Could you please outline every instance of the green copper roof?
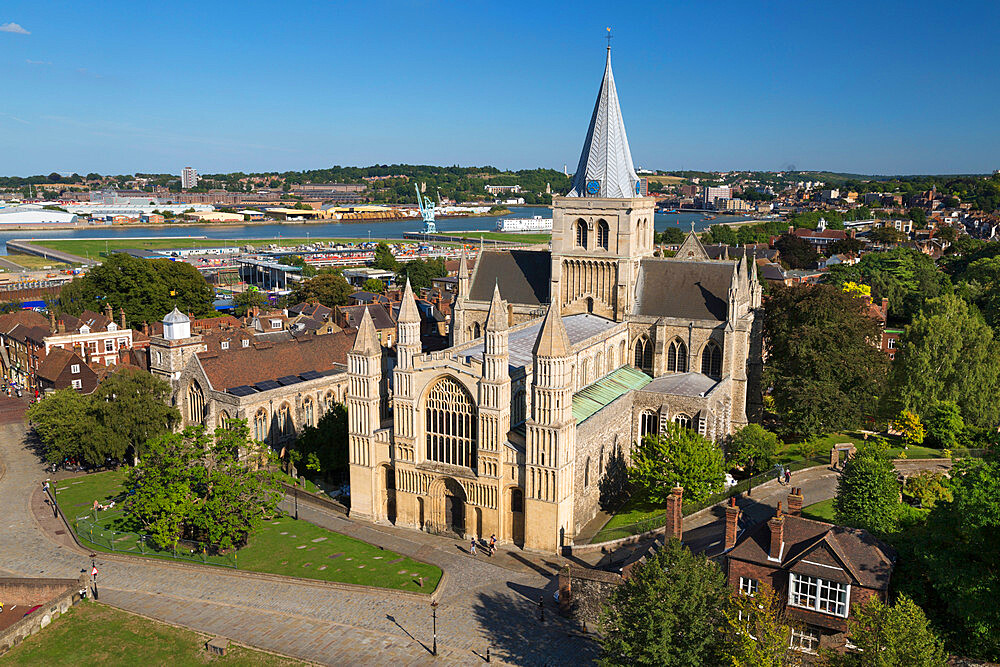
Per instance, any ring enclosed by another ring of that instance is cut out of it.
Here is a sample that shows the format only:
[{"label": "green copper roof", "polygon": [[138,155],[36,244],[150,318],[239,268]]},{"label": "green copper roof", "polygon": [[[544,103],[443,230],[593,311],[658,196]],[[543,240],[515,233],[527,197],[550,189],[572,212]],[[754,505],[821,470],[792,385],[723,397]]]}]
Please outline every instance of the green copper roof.
[{"label": "green copper roof", "polygon": [[582,422],[618,398],[632,390],[640,389],[652,381],[650,377],[641,371],[631,367],[626,366],[616,370],[603,378],[574,394],[572,404],[573,415],[578,424]]}]

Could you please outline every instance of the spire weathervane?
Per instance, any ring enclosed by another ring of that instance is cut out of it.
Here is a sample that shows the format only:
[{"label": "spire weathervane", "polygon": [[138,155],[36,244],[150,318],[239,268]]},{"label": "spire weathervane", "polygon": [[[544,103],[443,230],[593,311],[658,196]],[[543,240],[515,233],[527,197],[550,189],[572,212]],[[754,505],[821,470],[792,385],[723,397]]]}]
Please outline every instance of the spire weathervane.
[{"label": "spire weathervane", "polygon": [[608,43],[607,48],[609,52],[610,50],[610,45],[612,37],[611,28],[607,26],[606,31],[607,31],[606,38]]}]

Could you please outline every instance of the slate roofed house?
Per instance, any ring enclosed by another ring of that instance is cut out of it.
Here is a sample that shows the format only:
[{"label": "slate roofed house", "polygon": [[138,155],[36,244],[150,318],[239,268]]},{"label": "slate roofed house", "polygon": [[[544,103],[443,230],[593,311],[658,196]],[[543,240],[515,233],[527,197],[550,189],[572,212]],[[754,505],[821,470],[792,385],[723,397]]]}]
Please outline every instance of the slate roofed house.
[{"label": "slate roofed house", "polygon": [[392,347],[395,336],[396,320],[389,308],[380,304],[361,304],[350,306],[337,306],[336,311],[337,324],[345,329],[357,330],[360,326],[363,315],[366,311],[370,314],[377,338],[384,347]]},{"label": "slate roofed house", "polygon": [[724,557],[729,586],[751,596],[765,583],[777,592],[785,604],[788,617],[800,626],[792,632],[792,648],[814,655],[822,648],[841,649],[845,647],[848,624],[853,607],[874,596],[886,602],[896,556],[894,550],[867,531],[816,521],[799,516],[803,501],[801,490],[794,488],[788,498],[790,513],[783,514],[780,503],[774,517],[738,532],[740,512],[733,498],[726,510]]},{"label": "slate roofed house", "polygon": [[332,316],[334,310],[320,303],[312,303],[302,302],[288,308],[288,315],[294,317],[309,317],[316,320],[323,321],[328,321]]}]

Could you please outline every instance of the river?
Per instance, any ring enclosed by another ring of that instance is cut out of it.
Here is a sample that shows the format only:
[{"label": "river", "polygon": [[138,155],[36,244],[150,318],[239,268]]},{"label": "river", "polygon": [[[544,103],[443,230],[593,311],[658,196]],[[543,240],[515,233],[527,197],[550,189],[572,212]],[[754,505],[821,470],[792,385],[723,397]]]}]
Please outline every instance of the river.
[{"label": "river", "polygon": [[[404,232],[418,232],[423,222],[413,219],[382,222],[306,223],[272,223],[247,225],[219,224],[144,227],[132,226],[90,225],[84,228],[67,229],[0,231],[0,254],[6,254],[6,241],[12,239],[93,238],[205,237],[228,241],[251,239],[306,238],[352,238],[377,240],[402,237]],[[511,207],[511,215],[447,218],[436,221],[438,231],[444,233],[463,231],[495,231],[496,221],[502,217],[531,217],[537,215],[551,217],[549,207]],[[694,221],[694,230],[701,231],[713,224],[746,220],[746,217],[720,215],[714,220],[708,220],[700,213],[657,214],[655,216],[655,229],[661,231],[669,227],[678,227],[686,232]]]}]

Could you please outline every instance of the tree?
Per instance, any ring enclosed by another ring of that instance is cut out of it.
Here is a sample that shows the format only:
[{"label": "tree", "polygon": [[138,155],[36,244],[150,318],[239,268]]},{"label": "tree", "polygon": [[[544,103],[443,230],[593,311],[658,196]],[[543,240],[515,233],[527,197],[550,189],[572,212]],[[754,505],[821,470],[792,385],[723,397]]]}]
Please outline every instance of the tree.
[{"label": "tree", "polygon": [[887,226],[883,226],[871,230],[868,235],[869,240],[876,243],[884,245],[892,245],[900,243],[906,240],[906,235],[892,227]]},{"label": "tree", "polygon": [[763,325],[768,363],[764,370],[765,386],[771,386],[776,409],[788,432],[809,436],[859,427],[866,415],[873,414],[888,370],[888,356],[871,342],[882,339],[879,323],[866,316],[867,304],[834,287],[820,285],[811,287],[775,287],[765,304]]},{"label": "tree", "polygon": [[796,269],[812,268],[819,259],[819,255],[807,241],[793,234],[786,234],[780,236],[774,243],[774,248],[779,251],[781,260],[787,264],[789,268]]},{"label": "tree", "polygon": [[306,426],[296,440],[295,448],[306,461],[307,468],[328,478],[332,477],[337,473],[346,471],[348,463],[348,428],[347,409],[345,405],[336,403],[319,420],[315,426]]},{"label": "tree", "polygon": [[927,213],[925,209],[918,207],[914,207],[909,210],[908,214],[909,218],[917,229],[922,229],[926,227],[927,223]]},{"label": "tree", "polygon": [[65,285],[60,292],[60,306],[67,313],[77,316],[87,309],[102,313],[108,303],[116,313],[122,307],[125,311],[127,320],[135,327],[138,323],[159,321],[176,306],[183,312],[202,317],[214,314],[212,288],[193,265],[167,260],[147,260],[116,252],[86,274]]},{"label": "tree", "polygon": [[892,388],[886,407],[889,413],[904,409],[915,410],[926,405],[935,405],[943,401],[950,401],[958,405],[965,423],[978,427],[996,424],[1000,415],[1000,406],[994,398],[1000,389],[1000,356],[992,331],[975,309],[957,295],[948,294],[928,300],[912,324],[906,327],[901,338],[900,352],[894,365],[890,384]]},{"label": "tree", "polygon": [[242,292],[236,293],[233,296],[235,307],[234,313],[236,317],[245,317],[254,307],[261,308],[266,308],[268,305],[268,298],[266,293],[256,289],[248,289]]},{"label": "tree", "polygon": [[959,408],[953,401],[941,401],[934,406],[925,421],[928,443],[936,447],[952,449],[956,446],[959,434],[963,431],[965,425]]},{"label": "tree", "polygon": [[369,278],[363,283],[362,290],[378,294],[383,293],[386,289],[385,283],[379,279]]},{"label": "tree", "polygon": [[694,666],[721,664],[724,654],[722,630],[724,626],[723,610],[729,595],[724,575],[719,568],[702,556],[694,555],[678,541],[672,539],[644,564],[635,569],[631,577],[614,590],[605,604],[601,622],[603,630],[601,665],[631,665]]},{"label": "tree", "polygon": [[318,302],[331,308],[347,304],[349,295],[356,290],[339,273],[329,272],[321,272],[317,276],[294,284],[291,291],[290,300],[295,303],[306,302]]},{"label": "tree", "polygon": [[884,603],[876,596],[869,597],[863,604],[854,605],[852,615],[848,622],[848,637],[856,649],[840,654],[829,652],[825,655],[827,665],[834,667],[945,667],[948,663],[943,643],[929,626],[928,620],[923,611],[912,599],[904,595],[891,605]]},{"label": "tree", "polygon": [[878,301],[884,298],[889,299],[889,317],[898,322],[909,322],[922,307],[927,299],[939,296],[947,282],[947,277],[941,273],[931,258],[913,248],[896,248],[883,252],[871,252],[864,255],[859,263],[851,266],[844,264],[832,266],[824,282],[837,285],[850,281],[871,285],[873,298]]},{"label": "tree", "polygon": [[777,436],[757,424],[748,424],[730,437],[726,450],[727,459],[730,464],[739,466],[751,474],[755,471],[761,471],[769,469],[777,452],[778,444]]},{"label": "tree", "polygon": [[682,486],[688,499],[702,501],[712,494],[722,490],[725,468],[722,452],[713,443],[694,431],[672,423],[664,433],[645,435],[634,451],[628,473],[629,481],[645,495],[654,504],[663,505],[674,486]]},{"label": "tree", "polygon": [[374,260],[372,264],[372,268],[383,270],[396,272],[399,268],[399,264],[391,250],[387,244],[383,242],[379,242],[376,246],[374,254]]},{"label": "tree", "polygon": [[447,272],[443,258],[433,258],[426,260],[412,260],[408,262],[401,263],[397,271],[397,282],[404,285],[408,278],[414,290],[431,287],[433,279],[447,277]]},{"label": "tree", "polygon": [[125,524],[129,528],[149,534],[161,548],[175,547],[180,538],[200,542],[219,552],[243,546],[265,518],[275,515],[280,497],[280,484],[275,474],[244,454],[259,448],[260,444],[251,441],[245,420],[236,420],[210,434],[200,425],[188,427],[181,433],[168,433],[149,441],[146,456],[126,476]]},{"label": "tree", "polygon": [[871,297],[871,290],[870,286],[849,281],[848,281],[841,284],[841,289],[846,293],[853,297],[867,299]]},{"label": "tree", "polygon": [[919,416],[910,410],[903,410],[899,414],[893,421],[891,426],[901,434],[904,446],[919,445],[923,442],[926,433],[926,429],[921,422]]},{"label": "tree", "polygon": [[864,247],[864,242],[854,237],[847,238],[838,240],[831,243],[826,247],[826,252],[831,256],[837,254],[858,254]]},{"label": "tree", "polygon": [[724,613],[726,624],[726,652],[729,664],[733,667],[784,667],[800,663],[798,654],[789,648],[791,625],[786,618],[784,600],[770,587],[763,583],[754,595],[733,592]]},{"label": "tree", "polygon": [[862,442],[856,453],[848,459],[838,480],[838,488],[834,503],[834,516],[838,524],[865,529],[876,534],[886,535],[896,528],[900,489],[894,466],[885,443],[879,437]]},{"label": "tree", "polygon": [[924,470],[911,476],[906,479],[902,489],[903,496],[914,500],[923,508],[932,508],[939,502],[951,502],[954,496],[947,485],[947,479],[943,473]]},{"label": "tree", "polygon": [[91,465],[103,465],[108,455],[104,434],[93,410],[91,397],[69,388],[53,392],[30,407],[26,416],[42,444],[46,461],[57,462],[72,459]]},{"label": "tree", "polygon": [[172,429],[180,418],[179,410],[169,405],[171,390],[170,383],[140,369],[125,367],[112,374],[99,385],[92,395],[98,421],[104,429],[110,457],[117,460],[125,459],[130,450],[135,458],[144,455],[144,446],[147,441]]}]

